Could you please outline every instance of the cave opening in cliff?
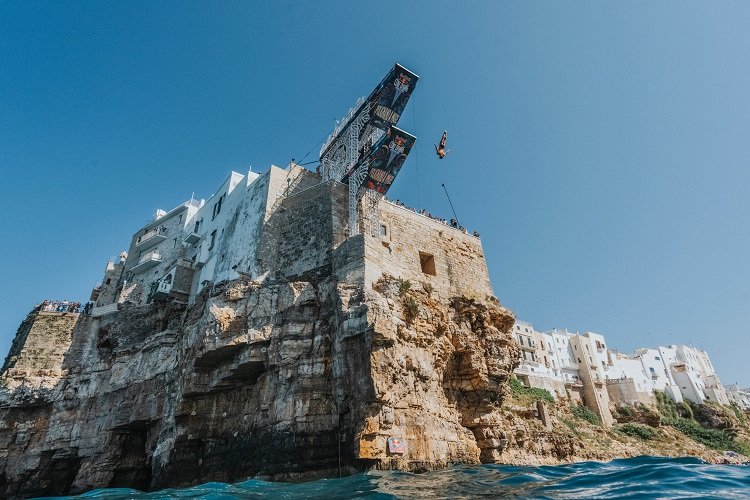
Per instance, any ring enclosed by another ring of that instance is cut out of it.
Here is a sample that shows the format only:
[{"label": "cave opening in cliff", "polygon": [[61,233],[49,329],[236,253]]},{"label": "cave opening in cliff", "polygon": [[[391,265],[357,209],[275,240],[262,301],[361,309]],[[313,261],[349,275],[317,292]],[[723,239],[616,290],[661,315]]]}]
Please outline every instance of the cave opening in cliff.
[{"label": "cave opening in cliff", "polygon": [[150,427],[149,423],[143,422],[135,422],[125,426],[119,427],[113,432],[112,441],[117,447],[119,455],[115,457],[115,466],[112,478],[109,483],[108,488],[126,487],[146,490],[150,487],[151,479],[151,470],[150,455],[147,451],[147,447]]}]

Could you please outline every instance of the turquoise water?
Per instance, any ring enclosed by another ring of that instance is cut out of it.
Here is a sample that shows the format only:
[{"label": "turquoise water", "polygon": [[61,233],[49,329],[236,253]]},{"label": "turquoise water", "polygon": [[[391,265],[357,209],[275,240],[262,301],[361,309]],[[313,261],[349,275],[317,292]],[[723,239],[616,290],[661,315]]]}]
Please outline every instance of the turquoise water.
[{"label": "turquoise water", "polygon": [[522,467],[500,465],[460,466],[441,471],[418,474],[399,472],[373,472],[342,478],[321,480],[295,484],[250,480],[234,484],[209,483],[189,488],[171,489],[148,493],[125,489],[99,489],[80,496],[64,498],[131,499],[197,498],[204,499],[253,499],[257,498],[292,499],[327,499],[363,498],[378,499],[405,498],[468,498],[510,496],[516,498],[555,499],[622,498],[750,498],[750,467],[744,466],[711,465],[692,458],[677,459],[654,457],[639,457],[602,463],[586,462],[559,466]]}]

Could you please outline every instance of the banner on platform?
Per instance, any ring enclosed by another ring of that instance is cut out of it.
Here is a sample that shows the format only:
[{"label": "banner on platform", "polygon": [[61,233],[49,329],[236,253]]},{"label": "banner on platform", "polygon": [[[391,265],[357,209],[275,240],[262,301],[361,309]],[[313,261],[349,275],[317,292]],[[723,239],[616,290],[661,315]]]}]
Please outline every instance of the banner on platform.
[{"label": "banner on platform", "polygon": [[419,76],[396,63],[386,76],[372,92],[356,111],[350,114],[345,123],[328,141],[321,151],[320,158],[328,156],[346,155],[345,151],[350,147],[348,136],[354,123],[358,128],[358,141],[362,141],[375,129],[386,131],[392,125],[396,124],[400,118],[415,87]]},{"label": "banner on platform", "polygon": [[368,98],[372,126],[386,131],[390,125],[396,124],[399,120],[415,87],[419,77],[399,64],[396,64],[371,94]]},{"label": "banner on platform", "polygon": [[364,161],[368,166],[367,174],[361,186],[383,194],[387,192],[401,168],[416,140],[416,137],[391,125],[383,136],[370,150]]}]

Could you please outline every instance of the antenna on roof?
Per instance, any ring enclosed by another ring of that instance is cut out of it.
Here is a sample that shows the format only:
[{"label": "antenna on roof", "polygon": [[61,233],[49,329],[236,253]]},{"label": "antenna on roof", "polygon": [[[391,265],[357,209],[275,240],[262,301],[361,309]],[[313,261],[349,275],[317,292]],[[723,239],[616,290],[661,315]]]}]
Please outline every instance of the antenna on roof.
[{"label": "antenna on roof", "polygon": [[446,186],[445,188],[445,184],[441,184],[444,189],[445,192],[452,210],[456,221],[456,224],[460,226],[460,221],[459,223],[458,218],[449,195]]}]

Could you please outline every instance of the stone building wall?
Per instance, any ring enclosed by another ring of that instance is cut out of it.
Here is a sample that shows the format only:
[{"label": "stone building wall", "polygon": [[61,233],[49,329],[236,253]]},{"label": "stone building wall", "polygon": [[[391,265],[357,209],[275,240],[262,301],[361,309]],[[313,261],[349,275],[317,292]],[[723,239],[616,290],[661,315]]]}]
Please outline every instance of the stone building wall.
[{"label": "stone building wall", "polygon": [[366,279],[368,283],[374,283],[385,273],[410,281],[428,283],[436,293],[445,298],[463,294],[474,294],[479,297],[493,294],[480,239],[403,207],[381,200],[379,207],[381,231],[386,233],[376,237],[365,235],[367,259]]},{"label": "stone building wall", "polygon": [[73,340],[73,333],[79,321],[79,314],[75,313],[41,312],[31,312],[23,322],[17,333],[7,359],[3,367],[2,374],[10,386],[15,386],[23,382],[32,387],[53,387],[65,373],[63,369],[63,362]]},{"label": "stone building wall", "polygon": [[565,384],[562,380],[555,379],[548,376],[541,375],[535,375],[528,372],[524,372],[520,374],[516,370],[516,375],[526,386],[546,389],[557,400],[568,398]]},{"label": "stone building wall", "polygon": [[579,364],[579,371],[580,379],[583,385],[583,399],[586,407],[595,413],[600,419],[605,427],[610,427],[614,421],[609,408],[609,396],[604,378],[599,375],[597,365],[587,357],[586,343],[588,339],[581,335],[573,335],[570,340],[581,360]]},{"label": "stone building wall", "polygon": [[126,261],[122,260],[116,263],[111,261],[107,263],[101,285],[96,291],[95,306],[99,307],[115,303],[117,301],[117,297]]},{"label": "stone building wall", "polygon": [[655,396],[651,393],[646,393],[638,390],[634,379],[630,378],[622,379],[607,379],[606,386],[609,398],[612,403],[621,403],[634,404],[639,403],[656,405],[656,401]]}]

